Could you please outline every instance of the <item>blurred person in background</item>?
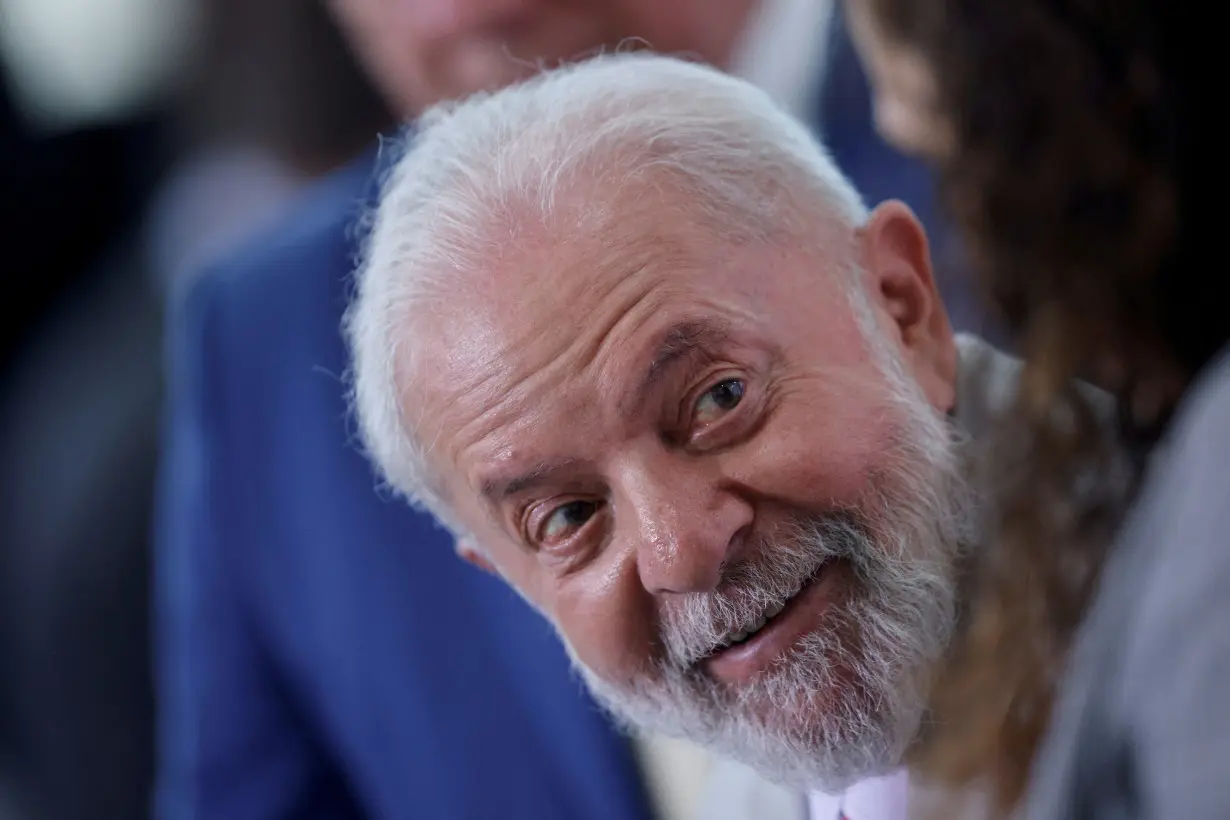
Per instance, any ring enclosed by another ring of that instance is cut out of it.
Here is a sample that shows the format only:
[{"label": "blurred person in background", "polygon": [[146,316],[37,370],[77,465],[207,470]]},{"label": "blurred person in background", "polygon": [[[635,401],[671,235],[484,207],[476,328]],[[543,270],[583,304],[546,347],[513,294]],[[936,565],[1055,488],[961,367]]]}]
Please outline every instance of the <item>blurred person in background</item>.
[{"label": "blurred person in background", "polygon": [[[454,561],[451,542],[429,520],[379,496],[347,422],[340,324],[356,253],[356,230],[371,205],[382,162],[374,150],[309,191],[275,229],[202,277],[184,303],[171,347],[172,392],[159,521],[160,690],[164,720],[157,810],[162,818],[390,817],[686,817],[708,763],[687,747],[642,742],[631,750],[578,688],[551,630],[499,583]],[[619,0],[334,0],[331,5],[365,64],[399,115],[411,118],[429,104],[504,85],[547,65],[639,38],[658,50],[687,53],[753,80],[826,137],[838,161],[870,198],[903,197],[929,222],[929,179],[923,167],[888,150],[873,133],[867,92],[839,15],[828,0]],[[765,789],[731,797],[729,807],[761,817],[782,792]],[[979,318],[951,291],[958,327],[976,326]]]},{"label": "blurred person in background", "polygon": [[[991,785],[1005,814],[1042,820],[1073,818],[1206,818],[1230,816],[1230,514],[1230,332],[1217,275],[1199,255],[1204,238],[1196,214],[1196,179],[1207,167],[1193,140],[1210,136],[1198,113],[1212,108],[1199,92],[1183,54],[1193,41],[1193,15],[1160,0],[1092,4],[1057,0],[1018,0],[991,5],[959,0],[924,5],[901,0],[849,0],[850,13],[874,78],[882,128],[895,142],[936,162],[947,204],[966,238],[978,279],[995,298],[1026,359],[1018,407],[1001,421],[997,553],[981,576],[969,639],[946,681],[929,765],[951,783],[981,781]],[[1106,387],[1118,400],[1120,424],[1114,447],[1101,453],[1083,396],[1065,387],[1077,375]],[[1103,465],[1095,474],[1078,474],[1073,465],[1092,457]]]},{"label": "blurred person in background", "polygon": [[100,2],[90,4],[0,0],[0,343],[0,807],[4,820],[124,820],[145,815],[153,767],[153,712],[147,633],[149,526],[157,438],[160,302],[139,261],[141,214],[167,161],[167,103],[184,39],[176,28],[182,3]]},{"label": "blurred person in background", "polygon": [[178,106],[178,157],[153,203],[147,222],[147,251],[161,286],[175,299],[190,285],[191,277],[246,240],[267,230],[306,185],[345,164],[371,141],[371,135],[391,125],[393,116],[350,54],[331,19],[320,4],[281,0],[196,0],[197,33]]},{"label": "blurred person in background", "polygon": [[154,765],[154,714],[149,641],[150,533],[161,393],[163,301],[183,290],[189,272],[261,227],[303,186],[347,160],[391,117],[356,65],[323,7],[287,0],[234,3],[119,0],[86,4],[0,0],[5,80],[0,86],[0,256],[4,260],[0,422],[0,803],[23,820],[118,820],[148,816]]}]

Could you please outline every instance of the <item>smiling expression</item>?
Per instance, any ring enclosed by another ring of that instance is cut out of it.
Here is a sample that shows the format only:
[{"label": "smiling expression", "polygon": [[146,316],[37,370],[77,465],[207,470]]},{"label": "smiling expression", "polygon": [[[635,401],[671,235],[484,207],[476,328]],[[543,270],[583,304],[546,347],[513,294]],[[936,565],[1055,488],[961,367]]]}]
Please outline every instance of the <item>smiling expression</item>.
[{"label": "smiling expression", "polygon": [[[886,204],[858,230],[819,212],[811,235],[766,242],[729,243],[700,226],[663,193],[636,192],[610,209],[621,218],[607,230],[579,235],[560,224],[524,228],[479,270],[468,272],[415,324],[416,365],[403,375],[417,406],[405,415],[431,420],[431,460],[455,514],[473,536],[466,553],[495,568],[554,623],[593,689],[623,717],[721,747],[785,779],[837,784],[900,753],[920,717],[922,666],[941,650],[951,623],[951,545],[933,489],[948,479],[950,451],[942,418],[954,401],[955,348],[930,275],[925,238],[905,206]],[[909,695],[908,714],[879,714]],[[801,754],[814,761],[797,772],[788,760]]]}]

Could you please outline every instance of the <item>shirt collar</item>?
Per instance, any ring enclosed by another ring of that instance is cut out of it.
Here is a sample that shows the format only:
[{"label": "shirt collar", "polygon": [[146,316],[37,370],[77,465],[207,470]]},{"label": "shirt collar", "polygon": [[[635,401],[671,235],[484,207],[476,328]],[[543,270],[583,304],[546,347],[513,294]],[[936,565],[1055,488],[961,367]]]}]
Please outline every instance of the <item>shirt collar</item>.
[{"label": "shirt collar", "polygon": [[904,767],[887,775],[860,780],[840,795],[831,795],[817,792],[809,796],[809,806],[810,820],[834,820],[843,815],[851,820],[907,820],[909,804],[909,774]]}]

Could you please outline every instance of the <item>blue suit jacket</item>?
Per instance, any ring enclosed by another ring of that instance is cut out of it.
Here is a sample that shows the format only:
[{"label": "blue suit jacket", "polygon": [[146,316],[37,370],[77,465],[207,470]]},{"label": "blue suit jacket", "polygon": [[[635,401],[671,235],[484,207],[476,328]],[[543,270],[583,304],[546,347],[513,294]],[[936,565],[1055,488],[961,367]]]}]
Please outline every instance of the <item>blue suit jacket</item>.
[{"label": "blue suit jacket", "polygon": [[[359,207],[369,197],[370,161],[327,179],[275,234],[205,279],[190,293],[172,328],[171,390],[158,536],[159,675],[161,742],[157,812],[162,820],[272,820],[283,818],[382,818],[642,820],[650,815],[629,750],[583,693],[549,627],[501,583],[461,563],[441,530],[397,501],[380,498],[348,425],[341,374],[347,368],[339,328],[355,251],[349,230]],[[891,153],[871,134],[865,89],[848,50],[837,50],[833,88],[820,106],[837,159],[872,195],[902,194],[925,213],[930,183],[914,166]]]},{"label": "blue suit jacket", "polygon": [[376,496],[372,473],[352,442],[340,378],[346,364],[339,327],[354,250],[347,231],[371,175],[366,162],[328,180],[293,216],[286,229],[193,289],[171,333],[171,401],[159,531],[158,590],[162,735],[157,812],[165,820],[271,820],[275,818],[580,818],[640,820],[649,816],[629,750],[585,695],[549,626],[499,581],[459,562],[445,533],[401,503]]}]

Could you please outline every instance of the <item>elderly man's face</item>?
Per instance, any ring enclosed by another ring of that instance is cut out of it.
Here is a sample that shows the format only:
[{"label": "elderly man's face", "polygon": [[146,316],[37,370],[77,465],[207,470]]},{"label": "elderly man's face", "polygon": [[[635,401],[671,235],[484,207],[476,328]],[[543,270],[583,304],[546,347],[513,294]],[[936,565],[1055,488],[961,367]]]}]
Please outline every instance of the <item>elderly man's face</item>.
[{"label": "elderly man's face", "polygon": [[723,68],[757,0],[329,0],[374,78],[405,116],[412,116],[428,105],[485,90],[495,90],[527,76],[538,67],[591,55],[600,49],[626,46],[632,38],[665,53],[689,53]]},{"label": "elderly man's face", "polygon": [[[904,205],[884,205],[857,234],[820,215],[808,241],[731,244],[647,192],[610,224],[582,230],[567,221],[540,229],[519,226],[483,270],[461,276],[415,334],[420,369],[413,376],[419,439],[435,441],[432,459],[455,511],[476,539],[470,547],[552,619],[597,695],[633,723],[686,736],[734,755],[781,779],[832,787],[894,763],[915,732],[925,696],[927,667],[943,650],[953,618],[952,563],[958,510],[949,490],[956,469],[943,415],[954,403],[955,348],[929,272],[925,237]],[[867,292],[862,325],[848,289]]]}]

